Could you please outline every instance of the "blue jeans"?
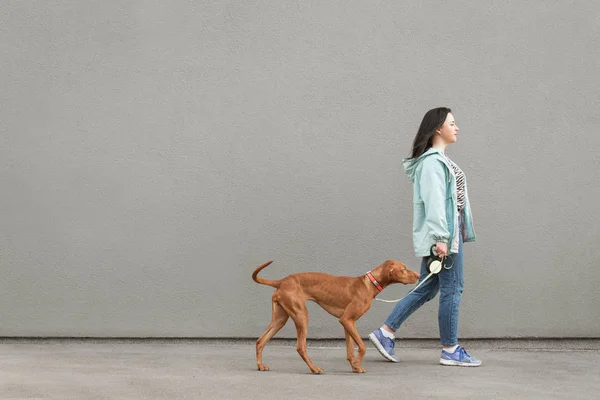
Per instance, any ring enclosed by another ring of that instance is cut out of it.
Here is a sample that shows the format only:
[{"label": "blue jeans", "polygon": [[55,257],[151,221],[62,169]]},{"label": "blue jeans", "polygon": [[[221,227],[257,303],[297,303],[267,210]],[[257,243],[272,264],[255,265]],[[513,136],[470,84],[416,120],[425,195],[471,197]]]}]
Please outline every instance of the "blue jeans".
[{"label": "blue jeans", "polygon": [[[408,317],[425,303],[434,298],[440,292],[438,320],[441,344],[445,346],[453,346],[458,344],[458,329],[459,307],[464,287],[463,246],[463,240],[459,230],[459,252],[451,255],[454,261],[451,269],[444,269],[438,274],[431,277],[418,289],[396,304],[392,312],[385,321],[386,325],[396,331]],[[419,282],[426,278],[428,274],[426,267],[429,257],[423,257],[420,273],[421,277]]]}]

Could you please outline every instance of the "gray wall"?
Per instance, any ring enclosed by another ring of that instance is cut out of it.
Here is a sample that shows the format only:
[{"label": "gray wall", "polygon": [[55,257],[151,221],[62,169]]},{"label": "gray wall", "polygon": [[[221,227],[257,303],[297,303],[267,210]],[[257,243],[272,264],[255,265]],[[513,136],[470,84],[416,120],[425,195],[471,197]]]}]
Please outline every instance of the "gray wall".
[{"label": "gray wall", "polygon": [[[254,284],[249,276],[259,263],[275,261],[261,276],[275,279],[297,271],[321,271],[339,275],[360,275],[391,257],[418,269],[411,242],[412,188],[401,167],[424,111],[443,104],[452,108],[461,131],[459,142],[447,151],[467,174],[479,241],[466,246],[466,288],[463,300],[460,331],[463,338],[524,337],[600,337],[598,201],[600,170],[599,55],[600,3],[564,1],[524,2],[468,1],[303,1],[28,1],[4,0],[0,6],[0,117],[0,185],[0,336],[93,336],[258,337],[269,323],[271,288]],[[437,305],[432,301],[410,319],[400,333],[400,337],[437,337]],[[310,338],[343,338],[340,323],[311,303]],[[381,325],[393,306],[377,302],[358,323],[362,335]],[[398,285],[385,290],[383,298],[399,298],[411,288]],[[294,337],[295,331],[290,321],[278,337]]]}]

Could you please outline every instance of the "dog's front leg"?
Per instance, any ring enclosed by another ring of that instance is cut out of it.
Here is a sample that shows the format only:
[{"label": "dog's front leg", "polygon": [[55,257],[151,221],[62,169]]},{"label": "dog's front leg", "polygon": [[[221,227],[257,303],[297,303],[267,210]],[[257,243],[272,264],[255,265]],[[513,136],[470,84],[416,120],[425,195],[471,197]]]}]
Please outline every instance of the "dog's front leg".
[{"label": "dog's front leg", "polygon": [[354,341],[346,329],[344,328],[345,332],[345,336],[347,353],[347,359],[351,365],[353,364],[354,360]]}]

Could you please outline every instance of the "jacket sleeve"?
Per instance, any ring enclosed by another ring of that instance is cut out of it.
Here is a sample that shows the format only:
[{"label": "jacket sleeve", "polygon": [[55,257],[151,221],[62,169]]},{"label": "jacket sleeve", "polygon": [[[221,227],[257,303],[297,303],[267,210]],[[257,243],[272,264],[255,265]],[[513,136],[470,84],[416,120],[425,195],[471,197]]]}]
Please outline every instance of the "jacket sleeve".
[{"label": "jacket sleeve", "polygon": [[432,242],[442,242],[449,243],[450,237],[446,215],[446,200],[447,196],[446,189],[447,172],[445,167],[439,160],[433,159],[429,159],[424,162],[421,173],[419,185],[422,199],[424,203],[425,215],[425,225]]}]

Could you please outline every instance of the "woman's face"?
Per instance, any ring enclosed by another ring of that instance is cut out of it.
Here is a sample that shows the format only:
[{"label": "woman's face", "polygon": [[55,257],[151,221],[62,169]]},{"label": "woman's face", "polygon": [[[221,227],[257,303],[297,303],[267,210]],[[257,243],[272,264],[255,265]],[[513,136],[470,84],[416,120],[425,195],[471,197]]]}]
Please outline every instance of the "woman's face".
[{"label": "woman's face", "polygon": [[441,138],[446,145],[451,143],[455,143],[457,140],[457,136],[459,129],[456,125],[453,114],[452,113],[448,113],[447,117],[441,128],[438,129],[437,132],[441,137]]}]

